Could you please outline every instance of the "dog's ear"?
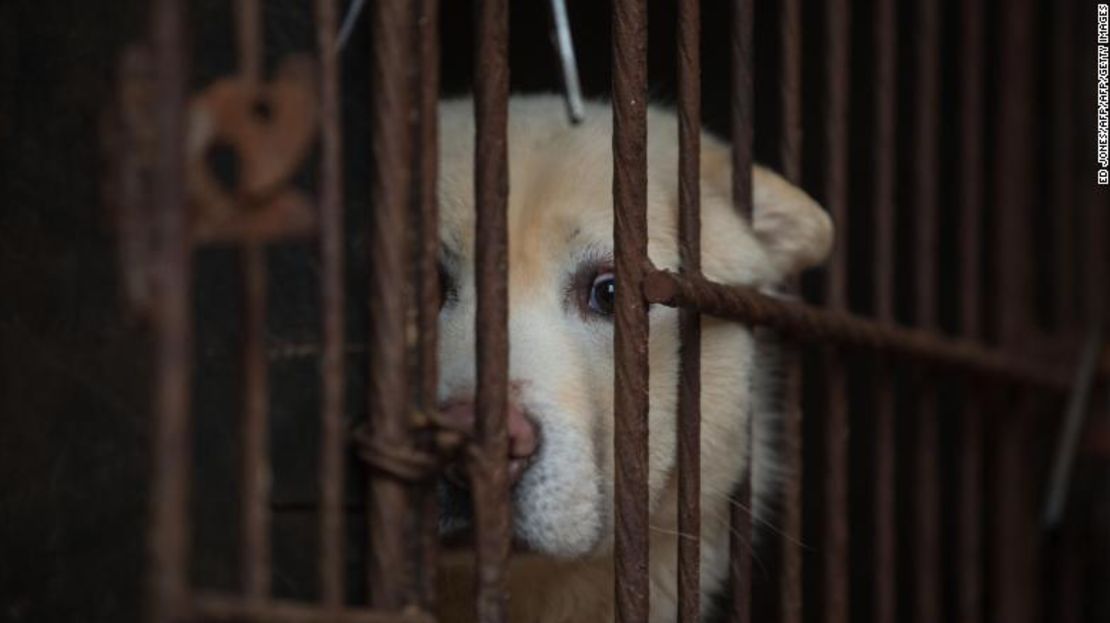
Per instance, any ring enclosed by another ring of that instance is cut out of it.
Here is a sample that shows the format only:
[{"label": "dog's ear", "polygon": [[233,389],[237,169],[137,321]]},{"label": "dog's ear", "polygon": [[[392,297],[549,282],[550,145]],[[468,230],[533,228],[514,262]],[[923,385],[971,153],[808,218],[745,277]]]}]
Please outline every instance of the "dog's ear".
[{"label": "dog's ear", "polygon": [[755,166],[753,170],[753,231],[783,276],[791,275],[821,263],[831,254],[834,240],[833,225],[828,215],[812,197],[777,174],[763,167]]},{"label": "dog's ear", "polygon": [[[812,197],[774,172],[761,166],[754,166],[752,174],[753,198],[753,214],[751,228],[756,239],[761,243],[777,274],[781,277],[786,277],[822,263],[831,253],[834,239],[833,225],[828,215]],[[731,188],[731,158],[727,146],[710,143],[703,151],[703,170],[707,182],[718,188]]]}]

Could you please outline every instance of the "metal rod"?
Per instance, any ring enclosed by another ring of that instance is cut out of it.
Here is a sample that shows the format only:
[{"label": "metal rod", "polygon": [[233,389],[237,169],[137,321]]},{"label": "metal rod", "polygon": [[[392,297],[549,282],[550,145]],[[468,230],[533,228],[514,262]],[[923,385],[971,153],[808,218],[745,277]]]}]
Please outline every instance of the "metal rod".
[{"label": "metal rod", "polygon": [[[411,136],[407,121],[412,109],[411,84],[405,67],[413,49],[414,26],[412,4],[403,0],[384,0],[374,3],[372,13],[372,76],[374,87],[372,125],[373,168],[372,173],[372,211],[368,246],[371,277],[368,296],[370,320],[369,411],[373,437],[382,445],[410,447],[406,372],[405,311],[408,297],[404,295],[407,278],[405,235],[410,186]],[[370,481],[371,506],[367,515],[370,529],[368,587],[371,605],[378,609],[398,609],[411,600],[413,584],[408,553],[407,519],[411,516],[411,502],[406,485],[388,474],[374,473]]]},{"label": "metal rod", "polygon": [[1066,332],[1078,322],[1076,303],[1077,273],[1075,259],[1076,227],[1075,156],[1075,133],[1071,131],[1077,109],[1074,96],[1074,79],[1076,47],[1073,32],[1073,19],[1076,3],[1055,1],[1052,5],[1051,90],[1051,158],[1049,183],[1051,192],[1054,242],[1053,271],[1053,320],[1057,331]]},{"label": "metal rod", "polygon": [[[700,619],[700,572],[699,565],[701,525],[700,493],[701,383],[701,319],[696,310],[682,309],[679,314],[680,370],[678,382],[677,456],[678,468],[678,602],[677,620],[681,623],[697,623]],[[701,121],[700,11],[699,0],[683,0],[678,6],[677,53],[679,134],[679,250],[682,274],[701,275],[700,168],[700,143]]]},{"label": "metal rod", "polygon": [[645,0],[617,0],[613,5],[613,117],[615,278],[619,286],[616,292],[614,356],[615,366],[615,418],[614,441],[615,471],[615,591],[617,619],[620,623],[642,622],[649,619],[648,532],[648,337],[647,309],[640,287],[647,262],[646,162],[647,32]]},{"label": "metal rod", "polygon": [[[439,0],[419,0],[419,61],[420,65],[419,118],[419,229],[418,260],[419,290],[417,308],[419,332],[419,370],[418,407],[425,414],[435,413],[438,408],[438,320],[440,305],[440,289],[438,265],[439,242],[438,195],[438,108],[439,84]],[[430,607],[435,603],[439,536],[439,508],[435,487],[427,487],[423,493],[421,541],[422,545],[423,605]],[[431,450],[435,439],[427,439],[424,448]]]},{"label": "metal rod", "polygon": [[769,327],[787,334],[794,340],[838,344],[851,347],[872,349],[932,366],[956,369],[1013,384],[1022,384],[1034,389],[1062,393],[1070,389],[1070,377],[1067,371],[1038,363],[1021,360],[1002,352],[984,347],[978,343],[952,338],[942,338],[931,332],[885,324],[867,318],[773,298],[743,286],[727,286],[700,279],[686,277],[667,271],[657,270],[649,273],[644,280],[645,296],[649,303],[695,307],[705,314],[724,319]]},{"label": "metal rod", "polygon": [[[920,329],[934,331],[937,324],[937,298],[938,224],[939,220],[937,191],[939,175],[937,139],[939,132],[939,66],[940,8],[937,3],[924,2],[915,4],[913,59],[915,70],[915,94],[913,102],[914,128],[913,136],[914,170],[911,182],[914,224],[914,295],[916,323]],[[914,573],[913,578],[913,612],[919,621],[940,621],[940,548],[939,439],[939,416],[935,386],[922,370],[915,370],[914,396],[916,405],[913,459],[914,471],[914,511],[912,515]]]},{"label": "metal rod", "polygon": [[[785,438],[783,461],[788,474],[783,490],[782,523],[783,530],[782,551],[781,613],[783,623],[800,623],[803,619],[803,561],[801,547],[803,524],[803,437],[801,401],[802,374],[800,356],[791,345],[787,345],[785,357],[784,406],[783,430]],[[800,0],[782,0],[779,25],[781,60],[780,72],[781,122],[779,143],[782,172],[787,180],[797,185],[801,184],[802,162],[802,117],[801,94],[802,60],[802,13]],[[797,292],[797,283],[790,283],[787,289]]]},{"label": "metal rod", "polygon": [[242,576],[244,594],[247,600],[264,601],[269,597],[271,572],[270,523],[269,511],[270,479],[268,409],[269,403],[268,366],[265,341],[267,272],[265,248],[259,243],[251,242],[242,248],[243,272],[245,282],[243,364],[244,373],[241,468],[242,495],[241,537],[243,545]]},{"label": "metal rod", "polygon": [[[895,0],[876,0],[871,27],[875,58],[873,103],[874,131],[871,163],[874,180],[872,200],[874,213],[875,247],[874,304],[877,320],[887,325],[894,324],[896,207],[895,189],[897,154],[897,80],[896,65],[898,36]],[[877,623],[893,623],[897,620],[898,560],[896,526],[897,445],[894,420],[895,400],[894,375],[885,358],[880,356],[876,363],[874,442],[874,495],[873,598],[874,618]]]},{"label": "metal rod", "polygon": [[316,0],[316,29],[318,54],[320,58],[321,148],[319,206],[322,322],[323,344],[320,367],[322,384],[320,478],[321,502],[319,570],[322,602],[329,609],[338,609],[344,602],[345,575],[344,562],[344,453],[346,441],[344,422],[345,402],[345,319],[343,229],[343,193],[341,111],[339,100],[339,56],[335,49],[335,30],[338,17],[337,0]]},{"label": "metal rod", "polygon": [[186,14],[182,3],[177,0],[156,0],[152,8],[153,53],[157,73],[155,85],[157,148],[154,166],[154,201],[157,248],[154,262],[156,354],[154,472],[151,488],[152,520],[151,540],[152,620],[169,623],[179,615],[188,597],[189,539],[188,508],[191,456],[189,413],[192,332],[191,297],[191,249],[187,230],[184,170],[187,52],[184,28]]},{"label": "metal rod", "polygon": [[[825,6],[826,47],[824,73],[826,98],[824,112],[825,147],[824,168],[824,202],[837,229],[837,245],[829,265],[825,296],[828,307],[844,311],[848,306],[848,209],[848,152],[850,68],[850,3],[846,0],[830,0]],[[822,588],[824,595],[823,610],[828,623],[846,623],[849,619],[849,535],[848,480],[850,429],[848,417],[847,375],[842,350],[832,347],[824,350],[823,356],[827,390],[824,424],[825,463],[823,480],[825,507],[823,515]]]},{"label": "metal rod", "polygon": [[476,9],[476,35],[477,39],[475,107],[476,115],[475,186],[477,213],[475,244],[475,262],[477,298],[477,436],[480,460],[473,463],[471,481],[474,499],[478,572],[478,619],[484,623],[505,622],[507,614],[506,568],[510,549],[511,527],[508,472],[508,441],[506,425],[508,390],[507,207],[509,187],[507,152],[507,134],[509,79],[508,51],[509,25],[507,0],[479,0]]},{"label": "metal rod", "polygon": [[[997,118],[994,179],[995,223],[994,254],[996,281],[998,340],[1004,350],[1015,354],[1030,336],[1033,304],[1030,287],[1033,275],[1029,257],[1029,228],[1032,218],[1032,182],[1036,174],[1032,138],[1035,126],[1033,73],[1029,70],[1036,62],[1029,42],[1034,40],[1036,11],[1033,0],[1014,0],[999,17],[999,107]],[[1034,505],[1027,507],[1023,483],[1033,476],[1027,455],[1030,421],[1035,409],[1027,392],[1009,398],[1015,411],[993,436],[993,512],[991,558],[993,603],[987,609],[994,622],[1021,623],[1034,620],[1038,601],[1035,564],[1037,535]]]},{"label": "metal rod", "polygon": [[[960,23],[959,107],[960,111],[959,201],[961,262],[961,308],[962,338],[975,341],[981,339],[982,314],[981,293],[983,280],[980,262],[982,244],[983,180],[985,164],[983,158],[983,85],[984,57],[982,0],[964,0]],[[956,554],[959,580],[956,586],[956,606],[958,620],[964,623],[980,623],[983,614],[982,595],[983,538],[982,534],[983,458],[983,396],[972,378],[966,384],[960,431],[957,538]]]},{"label": "metal rod", "polygon": [[[270,595],[270,557],[269,485],[270,477],[268,414],[268,370],[265,339],[267,271],[265,243],[249,240],[242,248],[242,272],[245,288],[243,327],[243,368],[244,372],[241,469],[242,488],[241,538],[243,549],[241,574],[245,599],[252,601],[265,601]],[[255,90],[261,85],[263,71],[263,16],[259,0],[236,0],[236,22],[241,77]]]},{"label": "metal rod", "polygon": [[[735,0],[732,5],[731,46],[731,65],[732,87],[731,103],[732,167],[732,199],[734,207],[742,217],[751,223],[753,198],[752,187],[752,153],[754,116],[753,99],[753,3],[748,0]],[[745,453],[748,464],[734,502],[730,509],[730,574],[731,606],[728,619],[733,623],[749,623],[751,619],[751,552],[752,536],[751,497],[753,473],[756,464],[752,440],[755,414],[749,399],[746,416]],[[748,395],[752,395],[750,384]]]}]

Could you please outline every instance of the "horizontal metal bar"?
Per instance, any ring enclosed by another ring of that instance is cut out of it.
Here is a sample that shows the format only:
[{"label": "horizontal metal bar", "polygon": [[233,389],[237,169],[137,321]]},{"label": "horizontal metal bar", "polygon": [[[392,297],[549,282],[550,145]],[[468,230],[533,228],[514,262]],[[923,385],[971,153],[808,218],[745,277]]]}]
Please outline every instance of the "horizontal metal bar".
[{"label": "horizontal metal bar", "polygon": [[774,328],[797,340],[828,342],[877,350],[938,367],[951,368],[1053,392],[1067,392],[1071,385],[1069,370],[1021,360],[964,339],[943,337],[935,332],[901,327],[842,312],[822,309],[806,304],[775,299],[748,287],[722,285],[702,278],[681,276],[669,271],[655,270],[648,273],[643,283],[643,294],[649,303],[692,308],[710,316]]},{"label": "horizontal metal bar", "polygon": [[196,620],[208,623],[434,623],[435,619],[430,614],[411,608],[401,612],[392,612],[346,609],[334,609],[285,601],[273,601],[262,603],[248,603],[234,597],[208,595],[196,598],[185,620]]}]

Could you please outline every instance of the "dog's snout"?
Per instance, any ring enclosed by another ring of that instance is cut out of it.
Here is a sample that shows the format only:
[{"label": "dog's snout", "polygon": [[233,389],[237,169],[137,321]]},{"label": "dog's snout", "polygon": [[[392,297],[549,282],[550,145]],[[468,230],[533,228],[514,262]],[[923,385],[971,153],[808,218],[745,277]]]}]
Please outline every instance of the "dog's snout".
[{"label": "dog's snout", "polygon": [[[539,446],[539,434],[535,424],[520,405],[511,399],[507,405],[506,422],[508,437],[509,473],[511,482],[516,483],[522,475]],[[474,431],[476,419],[476,408],[473,399],[452,401],[441,406],[440,413],[445,424],[467,433]]]}]

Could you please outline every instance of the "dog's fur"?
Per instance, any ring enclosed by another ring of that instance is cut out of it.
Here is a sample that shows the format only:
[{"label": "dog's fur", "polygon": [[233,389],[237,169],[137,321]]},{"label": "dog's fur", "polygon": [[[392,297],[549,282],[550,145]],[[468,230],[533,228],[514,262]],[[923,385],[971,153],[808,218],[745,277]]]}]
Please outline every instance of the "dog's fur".
[{"label": "dog's fur", "polygon": [[[510,374],[515,398],[537,424],[542,440],[538,454],[513,492],[514,537],[530,551],[514,556],[509,575],[511,619],[544,623],[612,620],[613,424],[613,327],[611,319],[592,312],[582,304],[596,272],[611,270],[613,245],[611,115],[607,104],[588,105],[586,122],[574,127],[566,122],[562,100],[553,96],[513,97],[509,108],[509,225]],[[765,168],[753,169],[754,216],[750,225],[736,212],[730,198],[730,154],[726,144],[702,134],[701,181],[703,273],[712,280],[770,290],[788,276],[823,260],[832,246],[832,224],[810,197]],[[748,467],[745,439],[747,414],[755,412],[755,459],[768,462],[770,367],[746,326],[705,318],[702,341],[702,510],[701,577],[703,597],[718,590],[727,575],[730,496]],[[441,235],[448,294],[440,319],[441,401],[467,399],[475,392],[475,302],[473,264],[474,217],[473,190],[474,125],[471,102],[457,99],[441,106]],[[677,311],[657,305],[650,310],[650,563],[652,622],[674,620],[676,595],[676,411],[678,364]],[[648,171],[649,257],[656,267],[677,269],[677,123],[673,113],[653,108],[649,110]],[[473,619],[472,554],[458,553],[445,559],[441,575],[442,621],[464,621]],[[774,464],[760,465],[753,485],[755,502],[762,501],[773,484]]]}]

